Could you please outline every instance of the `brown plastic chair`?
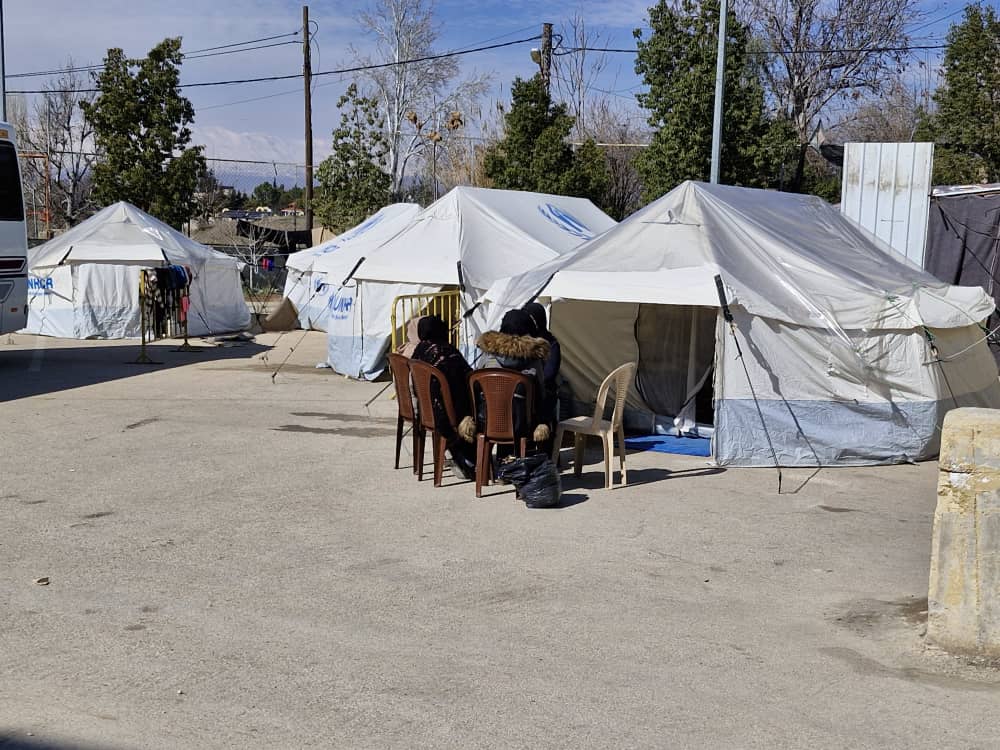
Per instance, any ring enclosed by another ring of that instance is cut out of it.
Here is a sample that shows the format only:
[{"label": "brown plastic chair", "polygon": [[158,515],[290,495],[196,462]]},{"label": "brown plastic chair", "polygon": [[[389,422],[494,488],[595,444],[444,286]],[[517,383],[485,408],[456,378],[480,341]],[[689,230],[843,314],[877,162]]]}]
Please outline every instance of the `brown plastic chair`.
[{"label": "brown plastic chair", "polygon": [[417,458],[418,445],[422,443],[425,436],[424,430],[417,417],[414,405],[410,379],[410,359],[397,353],[389,353],[388,358],[394,384],[398,410],[394,469],[398,469],[404,429],[404,424],[410,423],[412,431],[413,473],[418,474]]},{"label": "brown plastic chair", "polygon": [[[434,465],[434,487],[440,487],[443,476],[443,470],[447,440],[437,430],[433,405],[431,383],[437,381],[446,413],[453,430],[457,430],[457,423],[455,411],[448,381],[440,370],[427,363],[411,359],[409,365],[418,404],[418,421],[423,430],[431,430]],[[424,441],[420,440],[418,448],[418,456],[416,460],[418,479],[423,480]]]},{"label": "brown plastic chair", "polygon": [[492,466],[490,458],[494,444],[514,445],[519,457],[526,455],[528,438],[514,434],[513,406],[515,397],[523,395],[525,402],[525,423],[530,426],[534,424],[533,412],[535,383],[532,378],[520,373],[501,368],[487,368],[472,373],[469,377],[471,404],[478,405],[481,398],[485,405],[485,425],[477,425],[477,438],[476,477],[476,497],[482,497],[482,487],[488,480]]},{"label": "brown plastic chair", "polygon": [[[612,472],[613,438],[617,433],[619,446],[621,485],[627,484],[625,443],[623,425],[623,420],[625,401],[637,366],[637,362],[629,362],[613,370],[602,383],[599,389],[593,416],[582,416],[560,421],[557,428],[552,458],[557,465],[563,436],[566,431],[574,432],[574,473],[579,476],[582,471],[583,452],[585,435],[601,436],[604,448],[605,470],[605,487],[610,489],[612,485]],[[615,390],[615,398],[611,421],[603,419],[609,393],[612,386]]]}]

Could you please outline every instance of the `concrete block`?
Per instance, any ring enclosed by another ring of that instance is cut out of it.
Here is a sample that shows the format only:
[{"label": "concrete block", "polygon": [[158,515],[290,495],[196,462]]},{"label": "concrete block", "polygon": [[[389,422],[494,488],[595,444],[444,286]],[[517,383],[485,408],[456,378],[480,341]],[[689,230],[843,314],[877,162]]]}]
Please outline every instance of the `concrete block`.
[{"label": "concrete block", "polygon": [[1000,410],[961,408],[950,411],[944,420],[939,466],[938,499],[934,521],[928,603],[928,638],[942,647],[955,652],[1000,656]]}]

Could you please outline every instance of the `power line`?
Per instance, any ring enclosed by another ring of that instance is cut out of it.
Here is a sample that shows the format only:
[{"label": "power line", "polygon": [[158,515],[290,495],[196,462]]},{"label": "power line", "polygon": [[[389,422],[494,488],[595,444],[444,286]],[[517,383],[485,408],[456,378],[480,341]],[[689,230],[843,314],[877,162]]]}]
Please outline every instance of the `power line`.
[{"label": "power line", "polygon": [[[298,44],[298,40],[292,40],[270,44],[262,44],[252,47],[245,46],[298,35],[299,31],[289,33],[194,50],[183,53],[184,59],[199,59],[203,58],[267,48],[289,44]],[[42,71],[8,74],[6,78],[21,78],[56,75],[77,72],[92,72],[104,68],[103,63],[90,65]]]},{"label": "power line", "polygon": [[[294,89],[231,101],[196,108],[199,112],[209,110],[283,97],[301,93],[299,89]],[[532,25],[526,27],[457,48],[451,52],[465,52],[472,51],[468,48],[486,44],[513,34],[522,33],[536,27]],[[326,83],[314,83],[313,88],[334,85],[338,82],[328,82]],[[314,73],[313,78],[318,74]]]},{"label": "power line", "polygon": [[965,12],[965,6],[944,16],[925,23],[910,30],[909,34],[930,27],[942,21],[947,20],[955,16]]},{"label": "power line", "polygon": [[[357,66],[347,68],[316,72],[312,74],[313,78],[321,76],[336,75],[402,66],[426,62],[512,46],[538,40],[537,36],[501,43],[419,57],[406,60]],[[298,79],[303,77],[302,73],[229,80],[179,84],[178,88],[192,88],[243,84]],[[68,90],[10,90],[9,94],[83,93],[100,93],[100,88],[81,88]]]},{"label": "power line", "polygon": [[[795,50],[748,50],[746,54],[762,54],[766,55],[789,54],[853,53],[873,53],[906,52],[916,50],[933,50],[946,48],[948,44],[936,44],[934,45],[910,45],[893,47],[805,49]],[[618,48],[603,48],[575,47],[553,52],[557,55],[563,55],[581,52],[621,53],[638,54],[638,49]]]}]

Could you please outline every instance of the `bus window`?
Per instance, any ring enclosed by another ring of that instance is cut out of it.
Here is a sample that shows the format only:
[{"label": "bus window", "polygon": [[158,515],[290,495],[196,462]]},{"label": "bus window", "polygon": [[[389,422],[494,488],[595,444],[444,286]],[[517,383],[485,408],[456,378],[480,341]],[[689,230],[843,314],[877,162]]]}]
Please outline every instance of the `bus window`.
[{"label": "bus window", "polygon": [[12,143],[0,141],[0,221],[24,221],[23,203],[16,151]]}]

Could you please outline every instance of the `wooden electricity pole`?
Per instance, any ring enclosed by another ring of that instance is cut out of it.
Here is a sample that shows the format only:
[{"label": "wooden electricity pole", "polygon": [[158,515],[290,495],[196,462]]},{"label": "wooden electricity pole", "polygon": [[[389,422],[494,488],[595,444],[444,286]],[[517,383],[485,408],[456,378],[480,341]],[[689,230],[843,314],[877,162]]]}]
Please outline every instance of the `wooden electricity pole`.
[{"label": "wooden electricity pole", "polygon": [[305,179],[304,196],[305,226],[308,231],[313,230],[313,146],[312,123],[311,88],[311,36],[309,22],[309,7],[304,5],[302,10],[303,50],[304,109],[305,121]]},{"label": "wooden electricity pole", "polygon": [[552,49],[552,34],[553,28],[552,23],[543,23],[540,56],[539,64],[543,83],[547,93],[550,93],[551,75]]}]

